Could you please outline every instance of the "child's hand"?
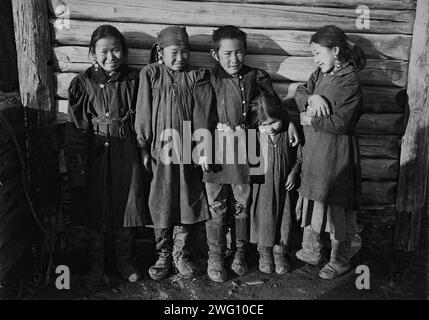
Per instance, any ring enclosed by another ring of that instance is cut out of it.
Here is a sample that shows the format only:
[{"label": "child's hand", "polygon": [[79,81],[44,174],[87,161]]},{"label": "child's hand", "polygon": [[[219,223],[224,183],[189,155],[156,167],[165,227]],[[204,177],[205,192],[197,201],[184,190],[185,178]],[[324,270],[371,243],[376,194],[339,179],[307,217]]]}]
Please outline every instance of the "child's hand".
[{"label": "child's hand", "polygon": [[200,157],[199,162],[200,165],[203,172],[207,173],[211,171],[210,165],[209,165],[207,157]]},{"label": "child's hand", "polygon": [[312,117],[316,116],[316,108],[311,105],[310,104],[307,108],[306,112],[308,116],[312,116]]},{"label": "child's hand", "polygon": [[300,115],[300,124],[303,126],[310,126],[311,124],[312,117],[307,115],[307,113],[305,112],[301,112]]},{"label": "child's hand", "polygon": [[150,164],[151,157],[149,153],[146,149],[147,148],[142,148],[140,149],[141,159],[143,167],[146,171],[151,171]]},{"label": "child's hand", "polygon": [[289,124],[288,128],[288,132],[289,144],[294,147],[298,145],[299,141],[299,137],[298,132],[293,122],[290,121]]},{"label": "child's hand", "polygon": [[331,114],[329,107],[329,105],[325,98],[319,95],[313,95],[308,98],[308,104],[313,113],[314,112],[317,117],[323,116],[327,116]]},{"label": "child's hand", "polygon": [[270,125],[269,134],[274,135],[280,131],[281,131],[282,127],[283,127],[282,120],[280,120],[275,122]]},{"label": "child's hand", "polygon": [[295,188],[297,180],[296,177],[296,172],[292,172],[288,175],[287,180],[285,186],[285,187],[287,191],[291,191],[294,187]]}]

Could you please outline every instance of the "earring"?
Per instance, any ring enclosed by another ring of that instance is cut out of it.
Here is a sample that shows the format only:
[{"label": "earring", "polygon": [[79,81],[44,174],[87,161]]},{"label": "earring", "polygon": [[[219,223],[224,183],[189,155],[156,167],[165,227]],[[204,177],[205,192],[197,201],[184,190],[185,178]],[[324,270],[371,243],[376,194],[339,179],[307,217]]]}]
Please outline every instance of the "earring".
[{"label": "earring", "polygon": [[158,62],[157,60],[158,64],[163,64],[164,63],[161,57],[158,57]]},{"label": "earring", "polygon": [[339,60],[337,55],[334,55],[334,66],[337,68],[341,68],[341,64]]},{"label": "earring", "polygon": [[93,62],[93,66],[95,71],[98,71],[100,66],[99,65],[98,63],[94,58]]}]

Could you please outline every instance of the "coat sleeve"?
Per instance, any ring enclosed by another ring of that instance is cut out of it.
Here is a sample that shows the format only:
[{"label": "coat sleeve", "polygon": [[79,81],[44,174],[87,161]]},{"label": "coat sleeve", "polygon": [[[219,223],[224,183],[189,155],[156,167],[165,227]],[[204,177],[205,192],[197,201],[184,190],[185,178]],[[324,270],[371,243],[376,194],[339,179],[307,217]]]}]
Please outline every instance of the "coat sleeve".
[{"label": "coat sleeve", "polygon": [[90,130],[92,130],[92,126],[90,121],[90,117],[88,113],[90,103],[88,94],[85,89],[82,78],[81,80],[78,75],[72,81],[69,88],[69,96],[68,121],[66,125],[65,142],[64,148],[66,164],[69,179],[71,187],[81,187],[86,185],[88,175],[89,157]]},{"label": "coat sleeve", "polygon": [[[210,79],[210,74],[208,70],[204,70],[194,86],[193,93],[194,104],[192,112],[193,128],[194,130],[199,129],[206,129],[211,132],[211,137],[215,137],[215,129],[218,121],[216,103],[215,94]],[[205,155],[199,159],[199,164],[203,161],[207,163],[212,163],[212,156],[208,155]],[[215,145],[212,140],[212,146],[211,155],[213,155],[215,151]]]},{"label": "coat sleeve", "polygon": [[335,98],[333,112],[331,115],[323,117],[313,117],[311,123],[315,130],[328,133],[342,135],[352,133],[356,123],[360,115],[361,101],[362,96],[361,93],[361,89],[358,81],[348,81],[338,88]]},{"label": "coat sleeve", "polygon": [[298,107],[299,112],[304,112],[306,109],[308,103],[308,99],[311,94],[313,93],[315,87],[317,76],[318,78],[319,69],[318,69],[312,73],[306,84],[305,84],[298,86],[294,95],[294,98]]},{"label": "coat sleeve", "polygon": [[291,170],[291,172],[293,172],[297,174],[300,174],[303,160],[302,155],[302,146],[299,144],[296,151],[296,160],[294,165]]},{"label": "coat sleeve", "polygon": [[151,74],[150,70],[146,67],[141,70],[139,78],[139,84],[138,95],[136,105],[135,125],[134,123],[137,138],[137,148],[143,148],[150,149],[150,144],[152,140],[152,95]]},{"label": "coat sleeve", "polygon": [[198,129],[203,128],[213,131],[217,122],[216,112],[215,97],[213,88],[210,81],[210,75],[208,70],[203,70],[202,74],[195,84],[193,92],[194,103],[193,112],[193,125],[194,129]]}]

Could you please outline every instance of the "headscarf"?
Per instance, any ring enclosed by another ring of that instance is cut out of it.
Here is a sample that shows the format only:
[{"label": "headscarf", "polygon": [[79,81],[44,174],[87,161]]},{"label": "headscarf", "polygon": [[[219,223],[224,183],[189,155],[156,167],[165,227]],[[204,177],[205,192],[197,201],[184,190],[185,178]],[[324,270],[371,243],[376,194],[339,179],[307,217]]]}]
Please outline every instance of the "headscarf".
[{"label": "headscarf", "polygon": [[156,62],[159,59],[157,51],[157,45],[161,49],[165,48],[172,45],[182,45],[189,49],[189,40],[187,32],[185,27],[171,26],[160,31],[157,36],[156,43],[151,47],[150,63]]}]

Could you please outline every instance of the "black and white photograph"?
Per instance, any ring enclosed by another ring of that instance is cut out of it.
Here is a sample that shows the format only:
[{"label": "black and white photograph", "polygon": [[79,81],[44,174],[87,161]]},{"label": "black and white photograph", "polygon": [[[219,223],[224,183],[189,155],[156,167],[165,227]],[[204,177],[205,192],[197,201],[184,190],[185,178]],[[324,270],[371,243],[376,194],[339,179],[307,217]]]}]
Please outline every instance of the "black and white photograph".
[{"label": "black and white photograph", "polygon": [[262,319],[276,317],[299,300],[429,300],[429,0],[0,0],[0,301],[136,300],[163,319],[241,318]]}]

